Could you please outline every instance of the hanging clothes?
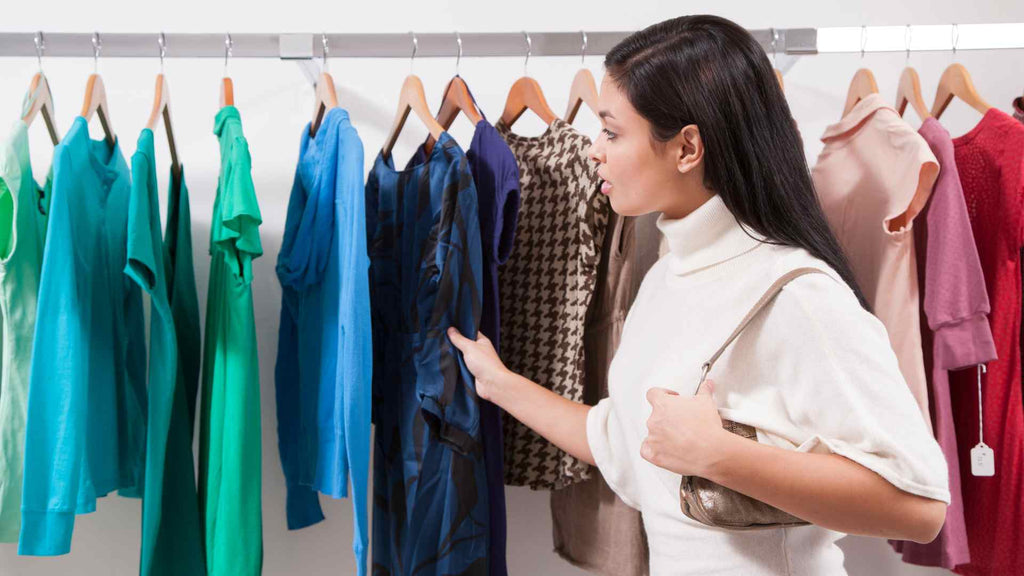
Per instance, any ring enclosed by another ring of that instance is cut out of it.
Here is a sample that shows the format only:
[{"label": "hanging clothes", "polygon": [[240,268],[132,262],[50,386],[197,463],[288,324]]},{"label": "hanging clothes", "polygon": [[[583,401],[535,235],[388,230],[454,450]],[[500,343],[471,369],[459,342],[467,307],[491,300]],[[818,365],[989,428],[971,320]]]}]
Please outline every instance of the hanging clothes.
[{"label": "hanging clothes", "polygon": [[989,317],[998,359],[987,364],[987,372],[982,378],[984,441],[994,452],[995,477],[981,477],[971,474],[971,450],[979,441],[978,374],[974,368],[951,373],[950,384],[960,462],[964,509],[972,563],[956,567],[956,573],[973,576],[989,576],[1024,573],[1024,548],[1020,547],[1019,536],[1024,530],[1024,414],[1022,407],[1020,334],[1021,324],[1021,269],[1020,250],[1023,244],[1021,199],[1024,195],[1024,125],[993,107],[970,132],[953,140],[957,166],[992,309]]},{"label": "hanging clothes", "polygon": [[49,208],[52,171],[48,173],[44,186],[39,186],[33,176],[29,153],[28,126],[19,119],[14,125],[0,152],[0,308],[3,336],[0,384],[0,542],[17,542],[20,530],[24,448],[33,336],[36,319],[36,308]]},{"label": "hanging clothes", "polygon": [[146,357],[144,316],[140,289],[123,273],[127,262],[127,238],[130,174],[118,143],[89,139],[87,120],[79,115],[55,151],[51,205],[38,296],[38,309],[47,313],[38,315],[34,335],[25,444],[25,461],[19,555],[55,555],[69,553],[75,515],[95,511],[95,499],[118,489],[122,496],[141,496],[146,432]]},{"label": "hanging clothes", "polygon": [[[514,244],[520,201],[518,168],[515,157],[506,143],[480,109],[482,120],[476,124],[470,146],[466,153],[477,192],[480,235],[482,250],[482,308],[479,330],[489,339],[500,355],[500,318],[498,277],[499,267],[507,262]],[[489,401],[479,399],[480,423],[487,477],[490,531],[489,538],[489,576],[507,576],[507,529],[504,481],[504,452],[501,409]],[[425,162],[428,156],[424,145],[420,145],[407,167]]]},{"label": "hanging clothes", "polygon": [[914,228],[919,285],[922,290],[921,322],[924,357],[929,382],[934,432],[947,460],[951,498],[942,530],[931,543],[921,544],[909,541],[892,541],[893,545],[907,563],[951,569],[970,560],[961,489],[961,475],[948,372],[992,361],[997,356],[987,315],[990,309],[983,273],[972,233],[950,134],[933,118],[926,118],[919,131],[940,163],[940,172],[930,199],[916,220]]},{"label": "hanging clothes", "polygon": [[243,134],[239,111],[233,106],[225,106],[216,115],[214,132],[220,138],[221,168],[211,222],[210,248],[211,262],[207,303],[202,384],[199,472],[199,498],[204,531],[207,572],[210,576],[231,575],[259,576],[262,568],[261,444],[259,367],[251,285],[252,279],[252,260],[263,254],[258,228],[262,221],[253,185],[248,144]]},{"label": "hanging clothes", "polygon": [[127,261],[125,272],[149,297],[151,307],[148,388],[148,412],[142,523],[140,574],[144,576],[159,575],[201,574],[205,572],[194,471],[191,436],[184,388],[179,388],[177,338],[169,300],[158,199],[153,131],[147,128],[141,132],[132,161],[132,186],[128,208]]},{"label": "hanging clothes", "polygon": [[425,162],[397,171],[391,158],[379,153],[366,182],[366,226],[371,262],[371,299],[374,345],[373,397],[374,449],[373,573],[397,576],[486,575],[488,568],[488,491],[474,378],[445,333],[451,325],[470,338],[475,338],[481,314],[482,261],[476,190],[466,155],[447,132],[443,132]]},{"label": "hanging clothes", "polygon": [[856,280],[875,314],[886,326],[903,375],[920,408],[929,430],[931,425],[921,339],[919,290],[912,223],[929,198],[938,173],[938,162],[925,141],[876,93],[863,98],[840,122],[828,127],[821,138],[825,145],[812,171],[812,178],[822,207],[832,230],[847,256]]},{"label": "hanging clothes", "polygon": [[[501,276],[502,357],[509,369],[545,386],[575,402],[583,402],[584,378],[584,327],[587,310],[596,287],[600,253],[610,213],[608,198],[599,192],[600,181],[595,164],[587,156],[591,141],[558,118],[538,137],[526,137],[515,134],[500,120],[495,126],[517,158],[520,175],[521,204],[516,243]],[[528,486],[534,489],[558,489],[592,477],[590,467],[549,442],[513,418],[505,416],[505,484]]]},{"label": "hanging clothes", "polygon": [[[185,184],[184,166],[180,166],[179,178],[171,177],[168,196],[168,213],[163,244],[163,260],[165,267],[165,279],[168,285],[168,298],[175,331],[177,350],[176,388],[174,403],[180,402],[178,395],[183,395],[187,419],[184,424],[189,453],[189,466],[194,470],[192,451],[196,406],[200,374],[201,350],[200,318],[192,249],[190,202],[188,190]],[[182,424],[175,417],[171,423],[171,438],[177,439],[176,427]],[[174,415],[180,411],[175,404]],[[193,472],[193,489],[195,484]]]},{"label": "hanging clothes", "polygon": [[354,519],[354,549],[360,576],[366,573],[367,531],[367,496],[369,472],[372,348],[365,218],[362,142],[346,111],[337,107],[326,112],[314,139],[308,123],[302,132],[299,160],[289,202],[283,244],[277,261],[277,273],[283,292],[275,379],[277,403],[279,449],[288,489],[286,505],[288,529],[300,529],[324,519],[317,492],[339,498],[348,496],[348,478],[352,480]]},{"label": "hanging clothes", "polygon": [[[550,500],[555,552],[572,564],[592,572],[609,576],[641,576],[649,573],[647,545],[640,512],[628,506],[618,498],[598,471],[589,479],[552,492]],[[637,218],[620,216],[612,211],[601,253],[596,289],[587,314],[584,336],[585,360],[585,379],[584,402],[592,406],[608,396],[608,369],[617,349],[626,315],[636,294],[636,274],[642,276],[647,270],[637,270]],[[647,223],[658,233],[653,220],[648,219]],[[654,262],[649,258],[645,261],[648,269]]]}]

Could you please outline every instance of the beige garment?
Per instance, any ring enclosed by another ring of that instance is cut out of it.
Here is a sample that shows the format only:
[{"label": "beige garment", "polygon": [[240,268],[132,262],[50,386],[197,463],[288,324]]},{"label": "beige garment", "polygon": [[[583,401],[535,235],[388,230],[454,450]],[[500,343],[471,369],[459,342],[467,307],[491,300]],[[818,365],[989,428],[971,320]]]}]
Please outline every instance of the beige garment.
[{"label": "beige garment", "polygon": [[921,336],[918,276],[912,227],[914,218],[926,204],[938,174],[938,162],[926,141],[876,93],[862,100],[839,122],[827,128],[822,138],[825,145],[811,174],[824,212],[851,265],[856,280],[876,315],[885,326],[900,366],[900,370],[921,410],[927,425],[931,429]]},{"label": "beige garment", "polygon": [[[551,506],[555,552],[572,564],[597,574],[608,576],[646,576],[649,572],[648,547],[640,512],[626,505],[612,490],[596,470],[591,479],[551,492]],[[656,225],[657,213],[635,218],[613,215],[605,239],[598,271],[598,284],[588,312],[584,336],[585,358],[585,378],[584,401],[591,406],[607,395],[607,371],[618,344],[625,317],[645,273],[658,259],[661,234]]]}]

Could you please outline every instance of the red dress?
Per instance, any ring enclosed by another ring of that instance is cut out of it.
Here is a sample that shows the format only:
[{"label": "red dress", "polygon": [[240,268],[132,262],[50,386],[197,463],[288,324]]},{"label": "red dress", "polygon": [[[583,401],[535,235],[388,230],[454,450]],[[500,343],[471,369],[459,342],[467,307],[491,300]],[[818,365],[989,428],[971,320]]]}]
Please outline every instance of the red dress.
[{"label": "red dress", "polygon": [[971,473],[970,451],[979,442],[977,370],[972,368],[951,373],[950,383],[961,471],[963,499],[971,562],[956,568],[957,573],[971,576],[1024,575],[1024,408],[1022,404],[1020,339],[1022,296],[1020,248],[1024,242],[1022,227],[1022,204],[1024,200],[1024,125],[994,107],[987,112],[977,126],[964,136],[954,139],[955,157],[991,305],[990,323],[999,359],[988,364],[988,372],[983,378],[984,440],[995,454],[995,477],[978,477]]}]

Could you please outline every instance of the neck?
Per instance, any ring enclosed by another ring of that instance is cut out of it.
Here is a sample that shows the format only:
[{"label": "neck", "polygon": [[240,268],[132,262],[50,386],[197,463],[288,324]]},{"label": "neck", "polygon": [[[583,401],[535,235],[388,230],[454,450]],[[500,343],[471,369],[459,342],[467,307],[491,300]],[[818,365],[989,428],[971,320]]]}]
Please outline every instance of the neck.
[{"label": "neck", "polygon": [[667,219],[682,219],[702,206],[715,195],[711,191],[701,184],[694,186],[684,186],[680,187],[681,192],[676,195],[677,199],[668,206],[664,207],[661,211]]}]

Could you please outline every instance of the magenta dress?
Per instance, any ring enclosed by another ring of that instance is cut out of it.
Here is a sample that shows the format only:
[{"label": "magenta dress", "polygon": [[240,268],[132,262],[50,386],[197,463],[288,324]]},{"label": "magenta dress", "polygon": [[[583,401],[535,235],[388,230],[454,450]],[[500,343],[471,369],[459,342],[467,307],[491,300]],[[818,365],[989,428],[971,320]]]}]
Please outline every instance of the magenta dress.
[{"label": "magenta dress", "polygon": [[926,374],[928,380],[933,430],[948,463],[951,502],[947,510],[946,521],[937,538],[927,545],[906,541],[892,541],[893,546],[907,563],[951,569],[970,561],[963,502],[957,438],[950,392],[948,371],[969,367],[996,359],[996,351],[987,315],[990,309],[984,276],[975,243],[950,135],[935,119],[925,119],[919,131],[939,161],[940,171],[931,196],[923,212],[913,223],[917,253],[919,284],[922,293],[921,327]]}]

